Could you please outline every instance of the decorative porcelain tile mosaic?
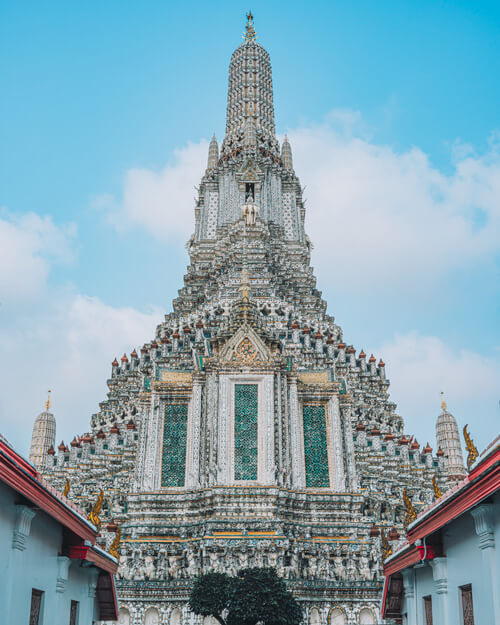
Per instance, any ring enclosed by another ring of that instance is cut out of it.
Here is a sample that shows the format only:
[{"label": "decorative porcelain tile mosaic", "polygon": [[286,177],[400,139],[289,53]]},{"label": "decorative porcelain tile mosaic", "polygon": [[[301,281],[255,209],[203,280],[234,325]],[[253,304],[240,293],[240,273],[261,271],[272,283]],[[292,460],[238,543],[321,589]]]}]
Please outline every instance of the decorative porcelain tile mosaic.
[{"label": "decorative porcelain tile mosaic", "polygon": [[186,444],[188,404],[170,404],[165,406],[165,413],[163,439],[161,483],[162,487],[183,487],[185,483]]},{"label": "decorative porcelain tile mosaic", "polygon": [[303,412],[304,442],[306,477],[306,487],[329,487],[329,474],[326,431],[326,421],[325,406],[313,405],[303,405]]},{"label": "decorative porcelain tile mosaic", "polygon": [[258,451],[257,447],[258,437],[258,386],[255,384],[235,384],[235,405],[234,409],[235,437],[234,462],[235,480],[257,480],[257,471]]}]

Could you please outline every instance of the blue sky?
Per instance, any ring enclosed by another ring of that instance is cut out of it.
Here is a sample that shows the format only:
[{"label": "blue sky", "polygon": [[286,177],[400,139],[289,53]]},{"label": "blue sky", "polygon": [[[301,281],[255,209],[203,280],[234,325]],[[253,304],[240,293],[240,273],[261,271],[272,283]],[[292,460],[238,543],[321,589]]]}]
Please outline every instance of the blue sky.
[{"label": "blue sky", "polygon": [[[409,431],[432,442],[441,389],[461,425],[468,421],[482,447],[499,431],[500,317],[499,311],[500,137],[500,6],[496,2],[406,2],[252,2],[259,41],[268,49],[272,59],[277,131],[290,134],[297,172],[306,188],[308,229],[315,244],[313,260],[320,287],[348,342],[385,358],[393,392]],[[4,3],[0,9],[0,143],[0,255],[2,378],[11,392],[0,397],[0,429],[25,452],[33,417],[43,405],[45,389],[52,387],[60,437],[83,431],[105,392],[105,381],[112,357],[149,339],[163,311],[169,310],[187,263],[184,246],[191,229],[194,188],[202,173],[207,141],[213,132],[223,138],[228,61],[241,39],[247,5],[236,3],[107,2]]]}]

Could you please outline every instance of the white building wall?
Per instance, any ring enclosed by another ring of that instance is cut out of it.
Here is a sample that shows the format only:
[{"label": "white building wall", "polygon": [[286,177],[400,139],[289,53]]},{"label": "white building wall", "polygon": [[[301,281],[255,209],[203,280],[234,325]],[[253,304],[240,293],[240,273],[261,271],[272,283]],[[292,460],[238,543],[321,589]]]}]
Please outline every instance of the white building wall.
[{"label": "white building wall", "polygon": [[[467,512],[443,529],[443,546],[445,557],[429,561],[423,566],[419,566],[403,571],[404,585],[404,597],[402,613],[407,615],[403,621],[407,625],[426,625],[423,598],[428,595],[432,596],[433,613],[434,623],[441,625],[463,625],[460,587],[471,583],[473,596],[474,622],[478,625],[500,625],[498,573],[500,569],[500,495],[497,494],[487,513],[487,522],[480,525],[476,523],[471,513]],[[477,524],[480,534],[475,530]]]},{"label": "white building wall", "polygon": [[[96,601],[88,584],[97,582],[96,567],[81,567],[81,562],[76,560],[62,561],[58,555],[62,549],[63,531],[62,526],[38,509],[28,523],[23,523],[23,528],[19,527],[19,498],[15,492],[0,483],[0,604],[2,608],[0,619],[1,625],[24,625],[29,623],[32,588],[44,591],[40,625],[67,625],[69,621],[71,600],[79,601],[79,610],[78,625],[90,625],[98,618]],[[13,540],[16,523],[19,531],[16,541]]]}]

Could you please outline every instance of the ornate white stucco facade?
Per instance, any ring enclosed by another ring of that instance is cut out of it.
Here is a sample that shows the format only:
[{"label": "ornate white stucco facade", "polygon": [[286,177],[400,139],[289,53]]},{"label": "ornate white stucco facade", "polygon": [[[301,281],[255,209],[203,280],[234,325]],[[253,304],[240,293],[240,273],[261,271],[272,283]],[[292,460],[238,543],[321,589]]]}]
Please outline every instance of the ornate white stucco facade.
[{"label": "ornate white stucco facade", "polygon": [[447,477],[444,461],[403,433],[403,422],[389,396],[384,364],[344,343],[342,330],[327,312],[310,265],[310,244],[304,230],[305,211],[300,183],[293,169],[292,150],[286,138],[281,149],[275,134],[271,66],[268,52],[249,35],[233,54],[230,65],[226,134],[220,150],[213,137],[195,208],[195,231],[188,244],[190,264],[172,310],[158,326],[154,338],[140,349],[113,362],[108,395],[92,418],[89,432],[50,452],[46,476],[61,489],[69,478],[71,496],[90,511],[101,488],[104,492],[102,542],[109,547],[117,526],[122,530],[118,590],[122,608],[122,624],[194,625],[203,622],[188,611],[187,601],[193,577],[210,570],[234,572],[247,566],[274,566],[304,607],[306,623],[339,625],[379,623],[379,604],[382,585],[380,532],[403,532],[405,488],[415,508],[433,500],[432,477],[440,485]]}]

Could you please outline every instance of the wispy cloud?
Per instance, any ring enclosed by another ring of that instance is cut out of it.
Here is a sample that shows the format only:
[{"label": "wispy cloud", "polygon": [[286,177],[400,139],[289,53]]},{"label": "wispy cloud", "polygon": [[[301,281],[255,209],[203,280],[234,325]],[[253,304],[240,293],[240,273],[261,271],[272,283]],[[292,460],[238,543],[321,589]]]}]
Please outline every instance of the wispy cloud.
[{"label": "wispy cloud", "polygon": [[434,446],[435,421],[440,412],[441,390],[445,393],[449,409],[454,415],[460,427],[469,422],[478,447],[484,448],[500,429],[499,391],[500,371],[500,358],[490,357],[465,349],[454,349],[437,337],[423,335],[415,331],[404,335],[398,335],[376,348],[376,353],[382,354],[387,366],[387,374],[391,382],[391,398],[398,403],[398,413],[404,417],[410,433],[414,434],[423,445],[428,441]]},{"label": "wispy cloud", "polygon": [[55,225],[49,216],[42,217],[34,213],[18,215],[9,212],[4,208],[0,213],[0,297],[3,303],[29,299],[43,291],[52,264],[69,262],[73,257],[72,245],[76,235],[76,225],[68,224],[62,227]]},{"label": "wispy cloud", "polygon": [[198,184],[206,166],[208,150],[208,142],[203,140],[195,144],[191,143],[181,149],[175,150],[173,157],[161,170],[155,171],[143,168],[134,168],[127,171],[124,176],[122,193],[118,198],[108,194],[97,196],[94,200],[94,205],[103,210],[110,222],[118,229],[140,227],[156,238],[171,240],[178,237],[186,239],[194,226],[194,199],[197,195],[194,187]]}]

